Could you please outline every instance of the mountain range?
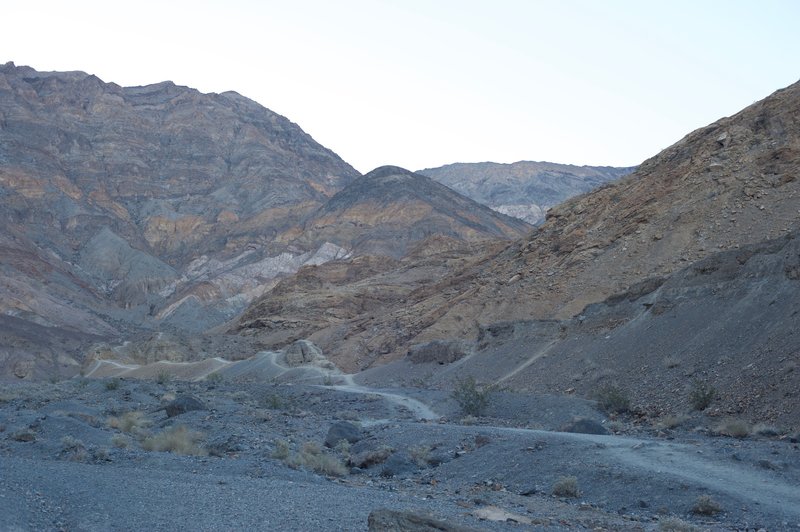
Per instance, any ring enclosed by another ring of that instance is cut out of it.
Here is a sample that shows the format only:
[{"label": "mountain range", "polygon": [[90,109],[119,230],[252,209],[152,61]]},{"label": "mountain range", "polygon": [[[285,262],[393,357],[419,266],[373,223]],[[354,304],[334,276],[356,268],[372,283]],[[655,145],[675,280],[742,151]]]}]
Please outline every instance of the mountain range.
[{"label": "mountain range", "polygon": [[510,164],[488,162],[480,163],[456,163],[437,168],[424,169],[418,172],[500,212],[520,218],[534,225],[543,221],[547,210],[571,197],[584,193],[632,172],[635,168],[579,166],[546,162],[521,161]]}]

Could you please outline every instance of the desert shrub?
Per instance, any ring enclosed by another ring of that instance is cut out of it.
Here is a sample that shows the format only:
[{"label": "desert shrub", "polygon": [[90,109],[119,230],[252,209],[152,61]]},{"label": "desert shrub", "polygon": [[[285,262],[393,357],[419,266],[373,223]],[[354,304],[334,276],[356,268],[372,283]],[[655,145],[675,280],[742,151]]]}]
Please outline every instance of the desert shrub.
[{"label": "desert shrub", "polygon": [[298,452],[284,460],[289,466],[295,468],[304,467],[320,474],[339,477],[347,475],[348,469],[339,458],[324,453],[319,445],[313,442],[306,442]]},{"label": "desert shrub", "polygon": [[699,528],[678,518],[671,517],[665,519],[659,520],[658,529],[661,532],[702,532]]},{"label": "desert shrub", "polygon": [[780,436],[783,432],[775,426],[767,425],[763,423],[759,423],[752,427],[752,433],[760,436],[773,437]]},{"label": "desert shrub", "polygon": [[458,404],[463,415],[470,416],[481,416],[485,411],[488,406],[491,394],[495,391],[493,386],[479,387],[472,375],[468,377],[456,380],[454,386],[451,396]]},{"label": "desert shrub", "polygon": [[431,447],[426,445],[420,445],[416,446],[413,446],[408,449],[408,453],[411,459],[414,463],[420,467],[426,467],[430,464],[431,458]]},{"label": "desert shrub", "polygon": [[712,516],[722,511],[721,505],[708,495],[700,495],[696,500],[691,510],[694,513],[700,515]]},{"label": "desert shrub", "polygon": [[349,457],[351,447],[350,443],[346,439],[342,439],[335,445],[334,449],[339,455],[346,459]]},{"label": "desert shrub", "polygon": [[171,375],[168,371],[164,370],[160,370],[157,374],[156,379],[157,383],[163,385],[171,381],[172,380],[172,376]]},{"label": "desert shrub", "polygon": [[67,458],[68,460],[80,462],[87,460],[88,454],[85,446],[82,441],[70,435],[65,435],[61,440],[62,449],[61,453],[63,457]]},{"label": "desert shrub", "polygon": [[693,382],[692,388],[689,394],[689,400],[692,407],[695,410],[701,411],[706,409],[713,401],[717,397],[717,392],[714,387],[696,378]]},{"label": "desert shrub", "polygon": [[214,371],[206,376],[204,380],[210,383],[221,383],[224,379],[223,375],[218,371]]},{"label": "desert shrub", "polygon": [[279,395],[275,394],[269,394],[263,398],[263,405],[268,408],[274,410],[288,410],[291,405],[289,401]]},{"label": "desert shrub", "polygon": [[275,440],[274,443],[275,447],[271,455],[274,459],[284,460],[288,459],[290,454],[290,447],[288,442],[284,440]]},{"label": "desert shrub", "polygon": [[657,428],[664,429],[674,429],[680,426],[685,423],[687,418],[683,416],[668,415],[661,418],[657,424]]},{"label": "desert shrub", "polygon": [[109,417],[106,424],[110,427],[132,435],[138,438],[144,438],[147,434],[147,429],[151,423],[147,418],[145,418],[143,413],[139,411],[131,411],[124,414],[120,417]]},{"label": "desert shrub", "polygon": [[578,479],[574,476],[565,476],[559,478],[553,485],[552,490],[552,494],[559,497],[568,497],[575,498],[579,496],[580,494],[578,486]]},{"label": "desert shrub", "polygon": [[611,414],[628,412],[630,409],[630,400],[626,391],[614,385],[606,385],[594,391],[592,396],[597,402],[599,407],[605,412]]},{"label": "desert shrub", "polygon": [[105,386],[106,390],[111,391],[118,389],[120,385],[120,379],[116,378],[109,380],[105,382]]},{"label": "desert shrub", "polygon": [[119,448],[128,448],[131,442],[129,438],[122,434],[114,434],[111,438],[111,443],[114,447]]},{"label": "desert shrub", "polygon": [[738,438],[746,438],[751,432],[751,427],[746,421],[737,419],[729,418],[722,421],[712,429],[715,434]]},{"label": "desert shrub", "polygon": [[170,452],[176,454],[200,456],[207,455],[206,451],[198,445],[203,436],[200,433],[188,430],[185,426],[177,425],[166,429],[162,432],[146,438],[142,441],[142,446],[145,450],[163,452]]}]

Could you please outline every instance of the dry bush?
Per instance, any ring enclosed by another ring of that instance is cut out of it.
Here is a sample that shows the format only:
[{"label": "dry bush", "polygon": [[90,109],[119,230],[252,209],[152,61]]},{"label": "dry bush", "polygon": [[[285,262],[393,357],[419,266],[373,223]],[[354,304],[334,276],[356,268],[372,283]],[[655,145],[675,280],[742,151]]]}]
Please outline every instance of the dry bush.
[{"label": "dry bush", "polygon": [[342,461],[338,458],[324,453],[318,444],[311,442],[305,442],[300,451],[283,460],[291,467],[296,468],[303,467],[311,470],[319,474],[339,477],[347,475],[349,471]]},{"label": "dry bush", "polygon": [[151,421],[145,417],[143,413],[139,411],[130,411],[119,417],[112,416],[107,419],[107,425],[110,427],[132,435],[137,438],[143,438],[147,436],[147,428],[151,425]]},{"label": "dry bush", "polygon": [[284,440],[275,440],[274,443],[275,447],[271,455],[274,459],[284,460],[284,461],[288,459],[290,454],[290,447],[288,442]]},{"label": "dry bush", "polygon": [[751,434],[751,428],[750,424],[743,420],[730,418],[722,421],[711,430],[715,434],[738,438],[744,438]]},{"label": "dry bush", "polygon": [[377,464],[382,463],[394,452],[394,449],[384,445],[377,448],[354,455],[349,458],[348,463],[352,466],[360,468],[367,468]]},{"label": "dry bush", "polygon": [[426,445],[420,445],[416,446],[413,446],[408,449],[408,453],[411,459],[417,466],[422,467],[426,467],[430,464],[431,458],[431,447]]},{"label": "dry bush", "polygon": [[122,434],[114,434],[111,438],[111,443],[114,447],[119,448],[127,448],[130,446],[131,442],[130,438]]},{"label": "dry bush", "polygon": [[558,479],[553,485],[552,490],[552,494],[559,497],[566,497],[577,498],[580,494],[578,486],[578,479],[574,476],[565,476]]},{"label": "dry bush", "polygon": [[708,495],[700,495],[696,500],[691,510],[694,513],[700,515],[712,516],[722,511],[721,505]]},{"label": "dry bush", "polygon": [[773,437],[780,436],[783,432],[775,426],[767,425],[763,423],[758,423],[752,427],[752,434],[768,437]]},{"label": "dry bush", "polygon": [[170,452],[175,454],[199,456],[204,456],[208,453],[198,444],[202,440],[203,434],[189,430],[183,425],[170,427],[159,433],[144,439],[141,446],[147,451]]},{"label": "dry bush", "polygon": [[668,415],[661,418],[657,424],[657,428],[662,429],[674,429],[682,425],[686,422],[687,418],[684,416]]},{"label": "dry bush", "polygon": [[85,461],[88,457],[87,449],[82,441],[70,435],[65,435],[61,440],[62,448],[61,455],[71,461],[81,462]]}]

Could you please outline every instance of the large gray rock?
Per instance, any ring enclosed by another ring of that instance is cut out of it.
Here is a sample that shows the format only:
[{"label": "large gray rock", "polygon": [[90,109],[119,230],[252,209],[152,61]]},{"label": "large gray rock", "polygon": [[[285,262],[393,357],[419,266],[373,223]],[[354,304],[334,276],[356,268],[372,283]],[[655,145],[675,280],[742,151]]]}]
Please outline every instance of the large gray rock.
[{"label": "large gray rock", "polygon": [[338,421],[331,426],[325,440],[325,445],[330,448],[335,447],[340,441],[344,440],[351,444],[359,441],[364,436],[361,427],[349,421]]},{"label": "large gray rock", "polygon": [[190,411],[201,410],[206,410],[206,406],[201,401],[195,397],[188,395],[186,396],[181,396],[172,401],[165,406],[165,410],[168,417],[174,417]]},{"label": "large gray rock", "polygon": [[469,346],[465,342],[450,340],[437,340],[412,346],[408,352],[407,356],[410,361],[415,364],[426,363],[448,364],[458,360],[469,354],[470,350]]}]

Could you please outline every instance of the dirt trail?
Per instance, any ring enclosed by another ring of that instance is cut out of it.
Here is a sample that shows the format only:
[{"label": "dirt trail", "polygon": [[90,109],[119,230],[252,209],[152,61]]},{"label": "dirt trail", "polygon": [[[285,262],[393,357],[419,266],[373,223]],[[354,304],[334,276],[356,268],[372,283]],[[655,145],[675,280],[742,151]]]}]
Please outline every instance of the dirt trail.
[{"label": "dirt trail", "polygon": [[438,420],[442,417],[436,413],[427,405],[417,400],[401,394],[388,392],[359,385],[352,382],[352,375],[347,375],[349,382],[348,384],[326,386],[327,388],[339,391],[350,393],[373,395],[378,395],[383,397],[395,404],[405,408],[412,412],[417,419],[428,421]]}]

